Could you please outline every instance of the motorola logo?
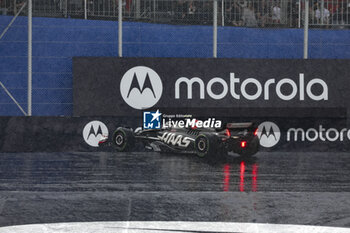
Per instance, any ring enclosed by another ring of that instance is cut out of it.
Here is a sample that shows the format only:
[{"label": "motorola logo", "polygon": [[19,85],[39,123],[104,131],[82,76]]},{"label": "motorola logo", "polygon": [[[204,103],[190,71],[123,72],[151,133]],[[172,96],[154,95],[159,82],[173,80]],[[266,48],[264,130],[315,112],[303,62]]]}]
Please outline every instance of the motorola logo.
[{"label": "motorola logo", "polygon": [[99,121],[91,121],[84,127],[83,132],[83,137],[86,143],[91,146],[96,147],[98,147],[98,143],[100,140],[102,135],[108,137],[108,129],[105,124]]},{"label": "motorola logo", "polygon": [[260,145],[264,147],[269,148],[274,146],[279,142],[281,135],[280,129],[279,128],[275,123],[266,121],[266,122],[261,123],[258,127],[258,136],[260,141]]},{"label": "motorola logo", "polygon": [[149,108],[153,106],[158,102],[161,97],[163,89],[162,81],[159,76],[155,71],[150,68],[143,66],[138,66],[130,69],[125,73],[121,80],[120,85],[120,89],[121,95],[125,102],[132,108],[141,110]]}]

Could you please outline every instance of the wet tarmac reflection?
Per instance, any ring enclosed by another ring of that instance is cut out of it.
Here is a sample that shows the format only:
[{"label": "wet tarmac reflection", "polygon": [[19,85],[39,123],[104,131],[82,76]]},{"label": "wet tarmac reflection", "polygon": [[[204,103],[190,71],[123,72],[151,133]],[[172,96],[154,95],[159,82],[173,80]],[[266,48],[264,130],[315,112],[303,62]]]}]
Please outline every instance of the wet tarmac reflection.
[{"label": "wet tarmac reflection", "polygon": [[348,153],[281,153],[261,152],[249,159],[244,159],[234,154],[229,154],[226,159],[211,161],[194,155],[149,153],[128,153],[86,152],[84,153],[0,153],[0,226],[22,224],[62,222],[105,221],[222,221],[295,224],[349,226],[349,205],[350,178],[349,170],[350,158]]},{"label": "wet tarmac reflection", "polygon": [[239,182],[238,187],[237,187],[240,192],[250,191],[254,192],[258,191],[258,164],[256,163],[251,164],[244,161],[242,161],[238,164],[224,164],[223,169],[224,178],[223,179],[223,191],[225,192],[232,191],[236,191],[236,188],[232,187],[230,180],[235,179],[235,174],[239,174]]},{"label": "wet tarmac reflection", "polygon": [[54,153],[29,154],[15,154],[3,155],[0,167],[0,177],[3,181],[0,186],[4,190],[13,191],[17,190],[38,191],[86,191],[90,190],[131,191],[216,191],[230,192],[235,191],[246,192],[258,190],[258,164],[256,159],[243,160],[239,156],[227,161],[215,160],[215,161],[199,158],[193,155],[185,155],[171,154],[161,155],[157,153],[130,153],[116,154],[106,153],[90,154],[76,153],[72,154]]},{"label": "wet tarmac reflection", "polygon": [[[327,191],[350,190],[348,175],[348,157],[343,154],[329,156],[325,154],[299,154],[263,153],[249,159],[244,159],[236,155],[228,156],[227,159],[211,161],[191,155],[148,153],[41,153],[1,154],[0,160],[0,190],[7,191],[137,191],[201,191],[234,192],[289,191]],[[323,159],[323,163],[315,162]]]}]

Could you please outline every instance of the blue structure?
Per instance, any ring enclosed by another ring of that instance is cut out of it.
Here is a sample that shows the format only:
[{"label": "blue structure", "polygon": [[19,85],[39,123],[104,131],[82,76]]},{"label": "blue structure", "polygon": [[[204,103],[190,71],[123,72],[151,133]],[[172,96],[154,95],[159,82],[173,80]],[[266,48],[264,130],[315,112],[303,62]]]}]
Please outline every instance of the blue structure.
[{"label": "blue structure", "polygon": [[[43,18],[33,18],[33,115],[72,115],[72,56],[118,56],[118,24],[114,21],[100,21],[69,19]],[[123,56],[128,57],[212,57],[212,26],[193,26],[167,25],[125,22],[123,28]],[[233,58],[274,58],[278,59],[289,58],[303,58],[303,29],[264,29],[225,27],[218,27],[218,57]],[[0,42],[0,79],[20,103],[26,109],[27,95],[27,17],[19,17]],[[350,59],[350,30],[309,30],[309,58],[329,58]],[[1,88],[0,93],[0,115],[23,115]],[[12,17],[6,16],[0,16],[0,33],[7,26]]]}]

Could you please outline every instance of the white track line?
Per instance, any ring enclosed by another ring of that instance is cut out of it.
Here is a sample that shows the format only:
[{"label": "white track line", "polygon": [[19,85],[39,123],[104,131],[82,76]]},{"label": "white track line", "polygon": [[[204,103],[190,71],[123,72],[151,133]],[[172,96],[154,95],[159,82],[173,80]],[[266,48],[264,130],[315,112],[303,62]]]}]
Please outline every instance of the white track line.
[{"label": "white track line", "polygon": [[319,226],[297,225],[274,224],[252,223],[215,222],[188,222],[184,221],[178,222],[156,221],[122,221],[118,222],[86,222],[66,223],[44,224],[39,224],[15,226],[4,227],[0,228],[0,233],[71,233],[117,233],[121,232],[138,233],[148,233],[152,232],[157,233],[172,233],[183,232],[187,233],[194,232],[223,232],[246,233],[350,233],[350,228],[326,227]]}]

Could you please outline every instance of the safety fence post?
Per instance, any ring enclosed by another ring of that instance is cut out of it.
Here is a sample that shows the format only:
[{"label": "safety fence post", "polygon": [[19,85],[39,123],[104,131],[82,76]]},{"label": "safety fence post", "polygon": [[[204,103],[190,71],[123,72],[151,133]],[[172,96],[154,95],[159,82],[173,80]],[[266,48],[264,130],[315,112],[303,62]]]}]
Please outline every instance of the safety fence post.
[{"label": "safety fence post", "polygon": [[306,59],[308,59],[308,34],[309,18],[309,0],[305,0],[305,12],[304,29],[304,54],[303,58]]},{"label": "safety fence post", "polygon": [[213,3],[213,57],[216,58],[217,58],[217,0],[214,0]]},{"label": "safety fence post", "polygon": [[30,116],[32,115],[32,0],[28,0],[28,106],[27,115]]}]

